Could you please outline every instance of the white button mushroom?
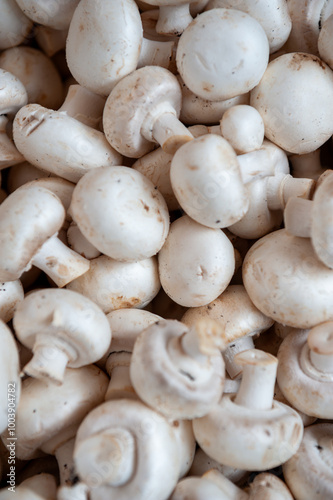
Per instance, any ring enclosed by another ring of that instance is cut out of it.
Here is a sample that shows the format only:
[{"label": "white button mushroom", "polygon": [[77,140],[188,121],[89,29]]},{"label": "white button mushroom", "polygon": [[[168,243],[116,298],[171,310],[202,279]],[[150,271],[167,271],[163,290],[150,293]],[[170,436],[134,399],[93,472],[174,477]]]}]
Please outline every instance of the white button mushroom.
[{"label": "white button mushroom", "polygon": [[226,235],[220,230],[206,227],[194,221],[187,216],[183,216],[171,224],[170,232],[166,241],[158,256],[160,280],[164,290],[174,302],[187,307],[195,307],[205,305],[218,297],[228,285],[233,275],[235,266],[235,256],[233,247]]},{"label": "white button mushroom", "polygon": [[18,304],[23,300],[24,296],[24,292],[22,284],[18,279],[14,281],[4,282],[0,283],[0,319],[6,323],[12,319],[15,310]]},{"label": "white button mushroom", "polygon": [[121,262],[110,258],[104,255],[90,261],[90,269],[84,274],[67,285],[68,289],[78,292],[89,298],[94,302],[102,309],[104,313],[108,313],[114,310],[133,307],[138,308],[144,308],[156,295],[160,288],[160,284],[157,261],[156,257],[133,262]]},{"label": "white button mushroom", "polygon": [[157,142],[165,151],[172,154],[183,144],[193,139],[192,135],[188,130],[178,119],[181,106],[181,89],[177,79],[169,70],[156,66],[146,66],[135,71],[121,80],[111,92],[106,102],[103,117],[103,124],[106,137],[110,144],[120,153],[128,157],[139,158],[153,149]]},{"label": "white button mushroom", "polygon": [[186,85],[198,96],[212,101],[225,100],[246,93],[258,84],[264,73],[268,63],[269,47],[267,37],[262,27],[254,18],[240,11],[232,9],[213,9],[197,16],[180,37],[176,58],[178,70]]},{"label": "white button mushroom", "polygon": [[88,261],[71,250],[57,238],[57,233],[63,224],[65,216],[64,208],[57,196],[47,189],[31,183],[30,185],[22,186],[5,199],[0,206],[0,280],[7,281],[13,281],[18,279],[24,271],[29,270],[33,264],[47,273],[60,288],[87,271],[90,265]]},{"label": "white button mushroom", "polygon": [[252,90],[250,104],[258,110],[263,119],[265,127],[265,134],[267,138],[288,152],[299,154],[308,153],[315,150],[323,144],[333,134],[333,72],[323,61],[314,55],[302,53],[288,53],[280,56],[270,62],[259,84]]},{"label": "white button mushroom", "polygon": [[72,222],[69,227],[67,231],[67,239],[69,247],[74,251],[81,255],[85,258],[90,260],[99,257],[102,253],[97,249],[85,238],[80,230],[76,224]]},{"label": "white button mushroom", "polygon": [[127,500],[131,498],[138,500],[145,500],[149,498],[156,500],[164,500],[168,498],[176,484],[179,472],[179,466],[178,445],[171,425],[160,415],[138,401],[118,400],[104,403],[89,413],[82,423],[77,433],[74,454],[75,465],[81,480],[91,488],[91,500],[101,500],[107,498],[111,500]]},{"label": "white button mushroom", "polygon": [[219,404],[214,407],[208,415],[193,421],[193,429],[197,441],[204,451],[210,456],[223,464],[248,470],[264,470],[280,465],[290,458],[299,448],[303,434],[303,423],[297,412],[286,405],[273,400],[275,379],[277,366],[277,359],[273,356],[260,350],[248,350],[237,355],[237,362],[243,364],[243,376],[239,391],[236,395],[224,394]]},{"label": "white button mushroom", "polygon": [[54,2],[47,2],[40,0],[17,0],[17,3],[26,16],[36,23],[54,28],[60,30],[68,28],[75,9],[80,1],[78,0],[70,0]]},{"label": "white button mushroom", "polygon": [[250,298],[259,310],[279,323],[297,328],[310,328],[320,323],[333,320],[333,272],[318,260],[313,250],[310,239],[289,236],[285,229],[283,229],[269,234],[257,241],[251,248],[244,259],[243,268],[243,277],[244,285]]},{"label": "white button mushroom", "polygon": [[220,122],[222,135],[229,143],[233,148],[237,154],[241,154],[250,152],[259,149],[262,145],[264,138],[264,123],[258,111],[251,106],[245,105],[237,105],[231,107],[225,111]]},{"label": "white button mushroom", "polygon": [[131,358],[130,375],[133,386],[140,398],[149,405],[170,419],[190,419],[204,415],[218,402],[223,392],[224,374],[224,362],[219,351],[224,345],[217,323],[210,320],[203,320],[198,322],[190,329],[180,322],[173,320],[163,320],[155,323],[144,330],[137,338]]},{"label": "white button mushroom", "polygon": [[58,384],[62,383],[66,367],[76,368],[93,363],[102,357],[111,342],[111,331],[106,317],[96,304],[82,295],[66,289],[43,289],[29,294],[18,306],[14,315],[13,324],[16,334],[21,343],[30,348],[34,354],[32,360],[23,368],[23,372],[36,378],[49,379]]},{"label": "white button mushroom", "polygon": [[310,330],[297,330],[286,337],[281,345],[278,354],[279,363],[277,379],[281,390],[288,401],[297,409],[308,415],[326,419],[333,419],[333,322],[327,322],[318,325]]},{"label": "white button mushroom", "polygon": [[19,45],[24,42],[32,30],[33,24],[24,14],[18,6],[16,0],[1,0],[0,39],[0,50],[2,50]]},{"label": "white button mushroom", "polygon": [[283,471],[286,482],[290,489],[296,500],[308,500],[306,499],[326,500],[332,497],[333,491],[333,470],[332,466],[333,452],[332,444],[333,440],[333,425],[330,423],[323,423],[313,425],[305,429],[303,439],[300,447],[297,453],[283,465]]},{"label": "white button mushroom", "polygon": [[1,115],[5,114],[14,116],[20,108],[24,106],[27,102],[27,92],[24,86],[16,76],[5,70],[0,68],[0,113]]},{"label": "white button mushroom", "polygon": [[158,33],[166,35],[171,34],[180,35],[192,21],[193,19],[190,13],[190,4],[194,2],[194,0],[149,0],[150,5],[159,6],[159,15],[156,27]]},{"label": "white button mushroom", "polygon": [[153,184],[142,173],[127,167],[120,166],[116,167],[102,167],[87,173],[79,182],[74,190],[70,210],[73,218],[83,234],[96,248],[109,257],[122,261],[134,261],[146,259],[157,254],[163,245],[167,236],[169,228],[169,213],[165,202],[161,194],[155,189]]}]

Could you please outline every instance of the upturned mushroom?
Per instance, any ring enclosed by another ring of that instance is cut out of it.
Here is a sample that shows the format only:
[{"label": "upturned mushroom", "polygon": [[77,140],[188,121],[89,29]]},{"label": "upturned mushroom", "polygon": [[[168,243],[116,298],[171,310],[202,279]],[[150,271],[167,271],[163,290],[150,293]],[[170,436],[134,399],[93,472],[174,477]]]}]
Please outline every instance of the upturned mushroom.
[{"label": "upturned mushroom", "polygon": [[[237,9],[213,9],[198,15],[194,21],[187,27],[181,36],[178,44],[176,60],[178,70],[183,80],[193,93],[205,99],[215,101],[228,99],[248,92],[258,84],[267,67],[269,54],[269,45],[266,34],[260,24],[252,17]],[[220,53],[224,53],[223,62],[220,57]]]},{"label": "upturned mushroom", "polygon": [[17,308],[14,316],[13,325],[17,336],[21,343],[33,351],[33,357],[23,369],[24,373],[36,378],[49,379],[60,385],[63,381],[66,367],[76,368],[91,364],[101,358],[106,351],[111,341],[111,330],[106,317],[99,307],[89,299],[82,295],[66,289],[43,289],[27,295]]},{"label": "upturned mushroom", "polygon": [[333,461],[333,425],[330,423],[323,423],[310,426],[305,429],[303,439],[300,447],[296,454],[287,461],[283,466],[283,472],[285,480],[296,500],[306,500],[311,498],[318,500],[326,500],[333,496],[333,469],[332,465]]},{"label": "upturned mushroom", "polygon": [[333,320],[333,271],[319,261],[313,249],[309,239],[289,235],[284,228],[264,236],[251,247],[244,260],[243,267],[243,277],[244,285],[250,298],[257,308],[276,322],[296,328],[310,328],[324,322]]},{"label": "upturned mushroom", "polygon": [[333,207],[332,195],[333,185],[333,176],[330,170],[320,183],[314,193],[313,200],[309,200],[298,198],[291,198],[288,202],[285,209],[284,214],[285,227],[288,233],[300,237],[311,238],[311,242],[318,259],[331,269],[333,268],[333,226],[330,215]]},{"label": "upturned mushroom", "polygon": [[71,250],[57,238],[57,233],[62,226],[65,218],[65,210],[59,198],[53,193],[47,189],[32,183],[28,186],[23,185],[4,200],[0,207],[0,281],[13,281],[19,279],[22,273],[30,269],[33,264],[47,273],[59,287],[62,287],[88,270],[90,265],[88,261]]},{"label": "upturned mushroom", "polygon": [[221,463],[231,466],[248,470],[265,470],[282,464],[296,452],[300,445],[303,434],[303,423],[297,412],[288,406],[273,400],[277,363],[277,358],[263,351],[253,349],[236,354],[236,361],[243,365],[243,376],[239,390],[237,394],[225,394],[219,403],[204,417],[193,420],[193,428],[196,439],[203,450],[214,459]]},{"label": "upturned mushroom", "polygon": [[308,415],[324,419],[333,419],[333,322],[329,321],[318,325],[310,330],[297,330],[286,337],[280,347],[278,354],[279,363],[277,379],[281,390],[286,398],[295,408]]},{"label": "upturned mushroom", "polygon": [[57,112],[36,104],[29,104],[23,107],[16,115],[13,126],[13,134],[15,145],[28,161],[39,168],[75,183],[89,170],[102,166],[117,165],[121,163],[121,156],[110,146],[102,132],[96,129],[96,117],[98,123],[104,104],[104,99],[81,87],[76,86],[69,89],[65,102]]},{"label": "upturned mushroom", "polygon": [[133,307],[138,308],[144,308],[157,294],[161,286],[159,278],[157,261],[156,257],[132,262],[121,262],[110,258],[104,255],[90,261],[90,269],[84,274],[67,285],[67,288],[82,294],[89,298],[99,306],[106,314],[114,310]]},{"label": "upturned mushroom", "polygon": [[235,255],[233,247],[227,236],[220,230],[206,227],[194,221],[187,216],[183,216],[171,224],[169,235],[158,256],[160,281],[164,290],[175,303],[188,307],[195,307],[205,305],[218,297],[226,288],[229,284],[233,275],[235,266]]},{"label": "upturned mushroom", "polygon": [[109,401],[102,404],[89,413],[80,426],[76,438],[74,453],[75,466],[81,479],[90,489],[90,500],[101,500],[107,498],[111,500],[127,500],[132,497],[138,500],[144,500],[151,497],[157,500],[164,500],[169,497],[177,482],[179,473],[179,461],[177,441],[171,425],[159,414],[138,401],[123,400]]},{"label": "upturned mushroom", "polygon": [[[135,343],[131,359],[130,372],[131,381],[136,392],[144,402],[170,419],[192,419],[206,414],[220,399],[223,391],[224,373],[224,363],[220,350],[224,349],[224,342],[220,334],[219,327],[216,322],[209,320],[199,321],[191,328],[175,320],[163,320],[155,323],[144,330],[138,337]],[[146,367],[150,368],[147,376]]]},{"label": "upturned mushroom", "polygon": [[165,202],[162,196],[145,176],[129,167],[119,166],[115,167],[101,167],[86,174],[79,182],[74,190],[70,210],[72,217],[85,237],[100,251],[107,256],[120,261],[139,261],[156,255],[164,244],[169,228],[169,213]]},{"label": "upturned mushroom", "polygon": [[103,126],[106,137],[109,142],[119,153],[129,157],[139,158],[153,149],[156,143],[161,145],[162,149],[172,154],[183,144],[193,139],[192,135],[185,126],[178,119],[180,111],[182,95],[180,86],[176,77],[167,69],[156,66],[146,66],[135,71],[121,80],[111,92],[106,102],[103,115]]}]

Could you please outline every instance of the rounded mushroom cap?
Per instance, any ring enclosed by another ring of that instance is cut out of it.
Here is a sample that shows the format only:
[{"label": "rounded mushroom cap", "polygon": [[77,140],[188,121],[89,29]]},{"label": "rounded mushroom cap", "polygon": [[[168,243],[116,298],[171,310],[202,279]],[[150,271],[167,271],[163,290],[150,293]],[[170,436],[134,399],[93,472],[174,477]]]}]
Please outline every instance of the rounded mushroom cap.
[{"label": "rounded mushroom cap", "polygon": [[139,10],[134,0],[110,1],[103,0],[97,3],[90,0],[81,0],[72,18],[69,29],[66,48],[66,56],[69,69],[76,80],[83,86],[96,93],[107,96],[118,81],[136,69],[140,54],[142,39],[142,25]]},{"label": "rounded mushroom cap", "polygon": [[4,50],[11,47],[18,45],[24,42],[25,38],[27,37],[33,26],[31,20],[27,18],[18,6],[16,0],[1,0],[0,36],[0,50]]},{"label": "rounded mushroom cap", "polygon": [[297,453],[287,462],[283,466],[283,471],[286,482],[291,491],[297,500],[312,498],[316,498],[316,500],[326,500],[333,496],[333,484],[332,467],[333,449],[332,445],[333,441],[333,425],[330,423],[323,423],[310,426],[305,429],[302,443]]},{"label": "rounded mushroom cap", "polygon": [[78,0],[67,0],[64,2],[45,2],[41,0],[16,0],[19,6],[26,16],[36,23],[53,28],[53,29],[60,30],[68,28],[75,9],[80,1]]},{"label": "rounded mushroom cap", "polygon": [[180,86],[175,75],[166,69],[158,66],[146,66],[135,71],[121,80],[111,92],[106,102],[103,115],[103,124],[105,135],[112,147],[125,156],[139,158],[153,149],[156,142],[152,135],[152,126],[155,120],[165,112],[172,113],[178,117],[180,112],[182,95]]},{"label": "rounded mushroom cap", "polygon": [[[201,418],[193,420],[193,428],[196,439],[200,447],[210,456],[217,461],[226,465],[251,471],[265,470],[280,465],[290,458],[297,450],[301,442],[303,434],[303,426],[301,418],[296,411],[281,403],[274,401],[271,410],[252,410],[234,403],[235,394],[224,394],[219,404],[214,407],[208,414]],[[250,427],[252,432],[247,432]]]},{"label": "rounded mushroom cap", "polygon": [[[333,418],[333,409],[332,405],[333,393],[333,374],[320,372],[313,367],[309,359],[309,348],[320,354],[325,354],[319,352],[324,344],[326,353],[330,354],[327,350],[328,339],[332,331],[332,323],[330,322],[316,326],[311,330],[297,330],[289,334],[283,341],[278,352],[279,366],[278,364],[277,379],[278,383],[281,390],[286,399],[298,410],[310,416],[325,419],[329,419]],[[322,330],[323,336],[322,340],[318,339],[317,331]],[[315,336],[310,334],[315,332]]]},{"label": "rounded mushroom cap", "polygon": [[65,210],[58,197],[53,193],[47,189],[34,185],[27,186],[23,185],[7,197],[0,206],[0,281],[13,281],[19,278],[23,272],[29,268],[29,263],[36,253],[45,242],[49,238],[58,232],[62,226],[65,218]]},{"label": "rounded mushroom cap", "polygon": [[201,14],[188,26],[181,36],[179,41],[176,58],[178,70],[186,85],[198,96],[213,101],[229,99],[238,95],[246,93],[258,84],[268,64],[269,46],[266,34],[260,24],[253,18],[238,10],[221,8],[208,11]]},{"label": "rounded mushroom cap", "polygon": [[333,72],[324,62],[314,55],[296,52],[282,55],[270,62],[260,82],[251,93],[251,105],[258,110],[264,121],[266,137],[286,151],[298,154],[303,154],[311,152],[317,149],[332,135],[333,129]]},{"label": "rounded mushroom cap", "polygon": [[331,269],[333,268],[333,225],[332,221],[333,201],[333,174],[326,176],[317,188],[314,195],[312,209],[311,239],[314,250],[321,262]]},{"label": "rounded mushroom cap", "polygon": [[205,500],[209,499],[214,500],[222,500],[226,498],[220,488],[210,480],[203,477],[186,477],[179,482],[174,490],[170,500],[185,500],[189,499],[194,500]]},{"label": "rounded mushroom cap", "polygon": [[120,309],[132,307],[139,308],[145,307],[156,295],[160,288],[157,261],[155,257],[133,262],[120,262],[103,255],[90,261],[90,269],[85,273],[67,285],[67,289],[79,292],[89,298],[94,302],[102,309],[104,313],[108,313],[116,309]]},{"label": "rounded mushroom cap", "polygon": [[176,484],[179,472],[178,446],[172,426],[159,414],[155,412],[139,401],[128,400],[107,401],[89,413],[80,426],[77,434],[74,452],[74,460],[80,476],[80,465],[83,461],[79,454],[80,446],[92,438],[102,436],[111,433],[116,437],[117,432],[125,430],[135,442],[135,463],[133,472],[129,480],[119,486],[107,484],[106,474],[112,469],[112,459],[105,462],[103,457],[108,457],[108,441],[106,438],[103,450],[94,450],[95,454],[100,454],[102,462],[106,465],[106,470],[91,468],[91,473],[81,479],[87,483],[94,481],[97,476],[102,485],[93,489],[93,498],[117,498],[117,500],[127,500],[131,498],[141,500],[149,498],[160,499],[168,498]]},{"label": "rounded mushroom cap", "polygon": [[267,235],[256,242],[251,248],[244,259],[243,268],[243,279],[246,290],[253,303],[266,315],[282,324],[298,328],[310,328],[320,323],[333,319],[333,272],[318,260],[313,250],[310,239],[295,237],[287,234],[286,230],[282,229]]},{"label": "rounded mushroom cap", "polygon": [[233,148],[237,154],[242,154],[256,150],[258,150],[262,145],[264,138],[264,123],[258,111],[254,107],[247,105],[236,105],[226,110],[221,119],[221,131],[222,135],[229,143]]},{"label": "rounded mushroom cap", "polygon": [[223,326],[225,341],[228,344],[243,336],[259,334],[263,332],[272,326],[274,322],[272,319],[264,315],[251,301],[243,285],[230,285],[219,297],[207,305],[188,309],[182,318],[182,322],[189,326],[193,326],[198,319],[209,318],[218,322]]},{"label": "rounded mushroom cap", "polygon": [[[68,367],[77,368],[94,362],[101,358],[111,342],[111,332],[108,320],[105,315],[97,305],[85,296],[70,290],[53,288],[38,290],[26,296],[17,309],[14,316],[13,325],[18,339],[27,347],[33,349],[36,342],[36,336],[54,337],[58,343],[69,347],[73,357],[69,360]],[[52,356],[52,341],[50,337],[50,351],[48,355]]]},{"label": "rounded mushroom cap", "polygon": [[168,237],[158,256],[160,278],[163,289],[173,301],[186,307],[193,307],[205,305],[218,297],[228,285],[233,275],[235,264],[234,249],[228,238],[221,230],[209,228],[197,223],[187,216],[184,216],[172,223]]},{"label": "rounded mushroom cap", "polygon": [[250,485],[250,499],[257,500],[293,500],[293,497],[284,482],[279,478],[273,474],[269,473],[261,473],[255,477],[253,481]]},{"label": "rounded mushroom cap", "polygon": [[1,68],[0,69],[0,114],[11,114],[15,115],[19,109],[23,106],[27,104],[28,99],[27,92],[22,82],[15,76],[11,73]]},{"label": "rounded mushroom cap", "polygon": [[171,162],[170,177],[174,193],[184,211],[193,219],[199,223],[212,228],[222,228],[230,226],[239,220],[245,215],[249,205],[247,192],[242,180],[239,164],[235,152],[228,142],[220,136],[213,134],[209,134],[197,138],[183,145],[175,154]]},{"label": "rounded mushroom cap", "polygon": [[109,380],[103,372],[93,365],[74,369],[68,368],[65,373],[64,382],[60,387],[51,382],[30,378],[25,379],[22,384],[22,392],[19,405],[16,414],[16,452],[18,458],[29,459],[33,457],[36,450],[55,437],[61,432],[68,428],[79,424],[87,413],[103,401]]},{"label": "rounded mushroom cap", "polygon": [[62,104],[64,96],[64,91],[62,82],[58,71],[52,61],[41,51],[31,47],[21,46],[9,49],[1,53],[0,58],[0,67],[5,70],[10,72],[18,78],[25,87],[28,97],[28,103],[36,103],[48,108],[57,109]]},{"label": "rounded mushroom cap", "polygon": [[15,280],[16,281],[4,282],[0,283],[0,319],[6,323],[12,319],[15,310],[18,304],[23,300],[24,296],[24,290],[21,281]]},{"label": "rounded mushroom cap", "polygon": [[142,173],[127,167],[120,166],[109,168],[99,168],[87,173],[79,182],[74,190],[71,205],[71,211],[73,218],[86,238],[99,250],[104,254],[114,259],[122,261],[135,261],[145,259],[157,254],[166,239],[169,228],[169,213],[165,202],[161,194],[155,189],[153,184]]},{"label": "rounded mushroom cap", "polygon": [[[143,401],[170,419],[189,419],[206,414],[219,400],[222,394],[224,379],[224,362],[220,353],[207,357],[206,363],[199,363],[186,354],[180,346],[172,351],[170,346],[175,344],[177,347],[181,338],[189,329],[183,324],[175,320],[163,320],[154,323],[144,330],[138,337],[135,343],[131,359],[130,372],[131,381],[136,392]],[[149,377],[147,377],[146,369],[149,365]]]}]

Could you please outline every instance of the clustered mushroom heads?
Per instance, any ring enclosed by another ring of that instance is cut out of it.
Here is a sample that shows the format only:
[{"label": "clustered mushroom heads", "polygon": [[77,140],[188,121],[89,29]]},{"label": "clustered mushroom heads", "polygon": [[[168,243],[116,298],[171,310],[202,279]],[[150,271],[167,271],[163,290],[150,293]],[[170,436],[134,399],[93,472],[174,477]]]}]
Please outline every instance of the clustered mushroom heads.
[{"label": "clustered mushroom heads", "polygon": [[0,0],[0,500],[191,500],[333,500],[333,2],[322,0],[57,0]]}]

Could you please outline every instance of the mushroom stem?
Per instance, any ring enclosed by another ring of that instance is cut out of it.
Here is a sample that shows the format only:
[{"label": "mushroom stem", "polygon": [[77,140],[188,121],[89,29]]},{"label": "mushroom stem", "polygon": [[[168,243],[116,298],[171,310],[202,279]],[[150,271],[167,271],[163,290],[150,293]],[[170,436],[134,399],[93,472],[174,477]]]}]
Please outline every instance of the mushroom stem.
[{"label": "mushroom stem", "polygon": [[130,369],[131,353],[123,351],[121,352],[114,352],[108,357],[105,368],[110,377],[110,382],[105,397],[105,401],[122,398],[135,398],[136,396],[130,377]]},{"label": "mushroom stem", "polygon": [[267,179],[267,205],[270,210],[283,210],[285,207],[289,199],[294,197],[309,200],[312,196],[315,185],[315,181],[311,179],[299,178],[294,178],[288,174],[281,174],[272,176]]},{"label": "mushroom stem", "polygon": [[295,154],[288,156],[292,166],[292,173],[294,178],[311,178],[317,180],[324,171],[321,165],[320,156],[320,148],[314,151],[306,154],[300,155]]},{"label": "mushroom stem", "polygon": [[35,266],[45,272],[56,284],[59,288],[63,287],[89,270],[90,262],[70,249],[54,235],[45,242],[30,262],[30,264]]},{"label": "mushroom stem", "polygon": [[103,485],[120,486],[125,484],[132,476],[135,464],[135,441],[133,435],[128,431],[120,428],[105,431],[87,438],[78,444],[75,451],[76,459],[76,466],[83,481],[90,487],[95,487]]},{"label": "mushroom stem", "polygon": [[174,61],[175,41],[165,41],[151,40],[143,37],[141,48],[139,60],[137,66],[139,68],[149,65],[154,66],[160,66],[168,69]]},{"label": "mushroom stem", "polygon": [[197,321],[194,326],[189,329],[181,338],[181,344],[184,351],[192,358],[200,362],[201,361],[206,360],[207,356],[215,355],[218,350],[222,350],[226,347],[223,338],[223,328],[216,321],[206,318]]},{"label": "mushroom stem", "polygon": [[160,34],[169,35],[175,34],[177,35],[182,33],[193,20],[193,19],[190,13],[190,6],[189,2],[184,4],[176,5],[160,5],[159,10],[159,17],[156,26],[156,32]]},{"label": "mushroom stem", "polygon": [[63,381],[66,368],[69,361],[69,356],[67,352],[54,342],[54,338],[48,337],[49,342],[45,341],[45,336],[41,338],[41,342],[38,342],[38,334],[36,337],[36,342],[33,351],[34,354],[32,358],[23,369],[24,373],[32,377],[39,379],[50,379],[61,386]]},{"label": "mushroom stem", "polygon": [[70,85],[65,101],[59,109],[58,112],[66,112],[67,115],[72,117],[84,124],[96,129],[98,128],[100,120],[101,120],[105,103],[105,98],[90,91],[80,85]]},{"label": "mushroom stem", "polygon": [[56,449],[54,453],[58,463],[60,480],[60,485],[72,486],[75,473],[75,467],[73,459],[73,453],[75,441],[75,436],[71,439],[67,440]]},{"label": "mushroom stem", "polygon": [[155,140],[159,143],[164,151],[169,154],[173,154],[184,144],[193,139],[193,136],[190,132],[178,119],[174,112],[170,111],[161,113],[155,120],[153,124],[152,135]]},{"label": "mushroom stem", "polygon": [[247,350],[254,348],[254,344],[251,334],[246,336],[242,337],[229,344],[223,353],[223,356],[225,363],[226,370],[232,380],[241,377],[242,373],[242,366],[235,361],[236,354],[240,353]]},{"label": "mushroom stem", "polygon": [[299,237],[308,238],[311,236],[312,216],[312,211],[313,201],[300,198],[291,198],[287,203],[286,207],[284,211],[284,221],[286,230],[288,233]]},{"label": "mushroom stem", "polygon": [[213,469],[205,473],[202,477],[210,481],[218,486],[221,491],[223,498],[227,498],[229,500],[248,500],[249,497],[247,493],[234,484],[231,480],[226,477],[217,470]]},{"label": "mushroom stem", "polygon": [[327,322],[313,328],[310,332],[307,341],[310,352],[310,360],[314,367],[321,372],[333,374],[333,322]]},{"label": "mushroom stem", "polygon": [[251,349],[235,355],[235,361],[243,366],[243,375],[241,384],[238,392],[235,398],[235,403],[244,407],[255,410],[266,410],[271,409],[274,395],[274,391],[278,361],[277,358],[268,353],[255,349]]}]

